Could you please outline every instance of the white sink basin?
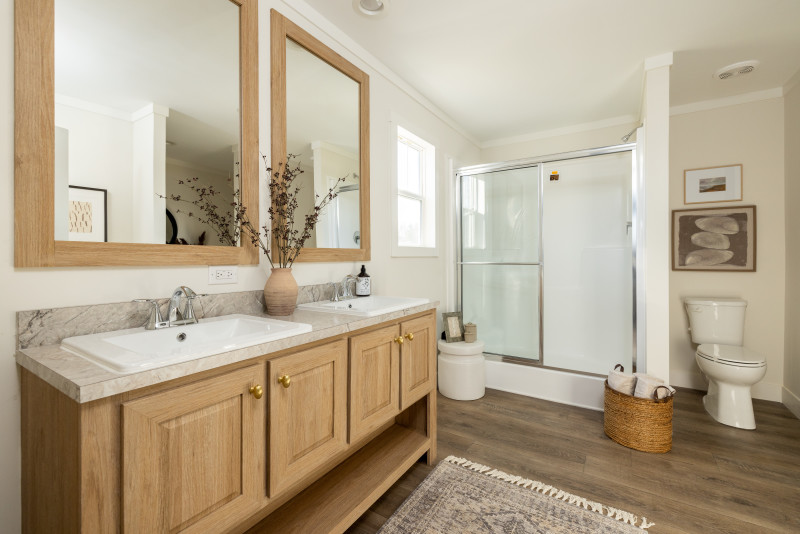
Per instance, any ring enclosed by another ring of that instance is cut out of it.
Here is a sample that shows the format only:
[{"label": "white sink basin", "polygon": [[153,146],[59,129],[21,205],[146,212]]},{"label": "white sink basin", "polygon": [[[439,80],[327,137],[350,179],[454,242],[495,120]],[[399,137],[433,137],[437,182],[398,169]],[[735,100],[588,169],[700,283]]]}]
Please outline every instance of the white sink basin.
[{"label": "white sink basin", "polygon": [[238,314],[200,320],[197,324],[177,326],[157,330],[131,329],[67,338],[62,341],[62,348],[96,363],[116,373],[125,374],[196,359],[276,340],[311,331],[311,325]]},{"label": "white sink basin", "polygon": [[369,317],[400,310],[428,303],[429,299],[421,298],[377,296],[369,296],[345,300],[340,302],[322,301],[298,305],[298,308],[309,310]]}]

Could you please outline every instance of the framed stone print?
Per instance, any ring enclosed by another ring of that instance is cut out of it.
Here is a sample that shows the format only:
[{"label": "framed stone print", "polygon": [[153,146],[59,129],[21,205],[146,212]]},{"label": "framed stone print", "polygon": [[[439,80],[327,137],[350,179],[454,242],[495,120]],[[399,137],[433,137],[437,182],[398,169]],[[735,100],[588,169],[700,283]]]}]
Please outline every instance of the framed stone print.
[{"label": "framed stone print", "polygon": [[756,205],[731,207],[679,210],[672,210],[672,269],[690,271],[756,271]]}]

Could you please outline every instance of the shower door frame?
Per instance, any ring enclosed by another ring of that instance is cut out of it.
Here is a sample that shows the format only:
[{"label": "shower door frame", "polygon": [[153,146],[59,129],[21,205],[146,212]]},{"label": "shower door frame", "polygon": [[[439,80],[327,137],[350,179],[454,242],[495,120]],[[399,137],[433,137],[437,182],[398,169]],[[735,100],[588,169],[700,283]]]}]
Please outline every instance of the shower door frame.
[{"label": "shower door frame", "polygon": [[[637,296],[640,285],[643,286],[643,273],[637,272],[637,247],[640,237],[640,217],[638,197],[643,187],[637,154],[637,142],[597,148],[581,150],[522,159],[463,167],[455,170],[456,186],[455,233],[456,305],[458,310],[462,310],[463,290],[462,278],[463,274],[463,265],[500,265],[539,266],[538,316],[539,346],[538,350],[539,358],[535,360],[519,357],[487,353],[505,362],[592,376],[601,376],[594,373],[546,366],[544,360],[544,280],[545,262],[543,246],[544,184],[544,164],[631,151],[632,178],[631,189],[631,197],[632,299],[632,372],[637,372],[639,346],[637,328]],[[464,262],[462,256],[463,240],[461,218],[461,177],[466,176],[527,168],[536,167],[538,184],[538,262]]]}]

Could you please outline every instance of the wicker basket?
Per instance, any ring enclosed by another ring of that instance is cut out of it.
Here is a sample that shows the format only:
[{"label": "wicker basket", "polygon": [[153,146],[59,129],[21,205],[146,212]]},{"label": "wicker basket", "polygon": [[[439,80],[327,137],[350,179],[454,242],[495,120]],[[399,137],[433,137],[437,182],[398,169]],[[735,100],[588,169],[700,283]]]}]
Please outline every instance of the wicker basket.
[{"label": "wicker basket", "polygon": [[605,385],[604,414],[604,430],[606,435],[621,445],[644,452],[665,453],[671,450],[672,440],[672,429],[673,399],[671,394],[664,399],[656,400],[646,399],[630,396],[611,389],[606,380]]}]

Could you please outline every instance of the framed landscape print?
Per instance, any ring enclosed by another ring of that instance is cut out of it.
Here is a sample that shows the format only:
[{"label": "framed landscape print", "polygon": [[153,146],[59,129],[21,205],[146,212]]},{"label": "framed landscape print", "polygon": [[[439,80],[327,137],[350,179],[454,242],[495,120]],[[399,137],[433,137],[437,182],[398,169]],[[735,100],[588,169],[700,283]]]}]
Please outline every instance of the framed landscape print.
[{"label": "framed landscape print", "polygon": [[679,210],[672,210],[672,269],[691,271],[756,271],[756,205],[731,207]]},{"label": "framed landscape print", "polygon": [[729,166],[684,170],[684,203],[689,204],[738,201],[742,201],[742,164]]}]

